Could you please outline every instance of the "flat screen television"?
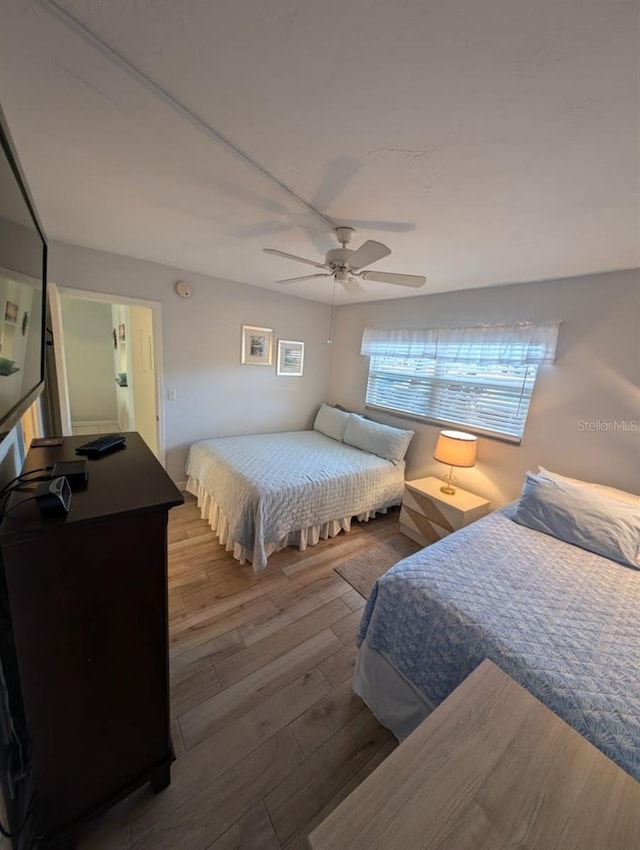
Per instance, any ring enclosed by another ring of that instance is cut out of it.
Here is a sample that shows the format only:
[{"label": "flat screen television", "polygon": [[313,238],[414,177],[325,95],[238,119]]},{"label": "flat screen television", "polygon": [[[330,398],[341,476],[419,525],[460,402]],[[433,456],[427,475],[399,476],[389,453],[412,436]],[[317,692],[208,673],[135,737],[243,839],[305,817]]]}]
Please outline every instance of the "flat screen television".
[{"label": "flat screen television", "polygon": [[44,386],[47,243],[24,178],[2,109],[0,108],[0,395],[0,441],[6,435],[41,392]]}]

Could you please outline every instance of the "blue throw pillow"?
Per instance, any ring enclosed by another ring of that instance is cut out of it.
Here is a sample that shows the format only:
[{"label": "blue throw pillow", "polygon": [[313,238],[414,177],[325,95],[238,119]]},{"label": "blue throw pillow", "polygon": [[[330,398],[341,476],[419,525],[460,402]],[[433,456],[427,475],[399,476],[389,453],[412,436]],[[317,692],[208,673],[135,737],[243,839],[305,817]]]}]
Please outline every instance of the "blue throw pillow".
[{"label": "blue throw pillow", "polygon": [[619,500],[585,488],[580,488],[527,473],[521,496],[513,519],[519,523],[623,564],[640,569],[640,508],[632,503]]}]

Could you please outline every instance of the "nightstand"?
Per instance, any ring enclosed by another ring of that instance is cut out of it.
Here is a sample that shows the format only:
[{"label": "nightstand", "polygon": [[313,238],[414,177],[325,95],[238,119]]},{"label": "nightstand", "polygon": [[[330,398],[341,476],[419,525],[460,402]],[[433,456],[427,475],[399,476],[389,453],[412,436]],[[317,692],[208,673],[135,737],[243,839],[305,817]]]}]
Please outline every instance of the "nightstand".
[{"label": "nightstand", "polygon": [[488,513],[490,501],[458,488],[453,496],[441,492],[442,480],[435,477],[427,477],[406,482],[400,518],[400,531],[424,547],[467,525]]}]

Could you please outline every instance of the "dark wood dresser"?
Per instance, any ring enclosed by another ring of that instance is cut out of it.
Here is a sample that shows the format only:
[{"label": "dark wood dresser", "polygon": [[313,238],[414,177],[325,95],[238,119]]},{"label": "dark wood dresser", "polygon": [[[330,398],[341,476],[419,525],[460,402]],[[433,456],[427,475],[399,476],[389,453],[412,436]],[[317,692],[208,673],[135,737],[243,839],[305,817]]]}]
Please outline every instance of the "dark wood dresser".
[{"label": "dark wood dresser", "polygon": [[[170,738],[167,593],[167,521],[169,508],[182,503],[184,498],[138,434],[128,432],[126,447],[96,460],[88,460],[89,478],[85,489],[73,491],[70,512],[64,517],[42,517],[34,500],[14,509],[0,525],[2,629],[2,659],[9,708],[16,734],[23,739],[21,756],[27,764],[29,801],[17,807],[22,811],[31,804],[28,829],[32,837],[16,846],[72,847],[80,823],[148,781],[157,792],[169,783],[173,752]],[[74,449],[91,438],[66,437],[62,446],[30,449],[23,472],[78,458]],[[10,506],[28,494],[15,493]]]}]

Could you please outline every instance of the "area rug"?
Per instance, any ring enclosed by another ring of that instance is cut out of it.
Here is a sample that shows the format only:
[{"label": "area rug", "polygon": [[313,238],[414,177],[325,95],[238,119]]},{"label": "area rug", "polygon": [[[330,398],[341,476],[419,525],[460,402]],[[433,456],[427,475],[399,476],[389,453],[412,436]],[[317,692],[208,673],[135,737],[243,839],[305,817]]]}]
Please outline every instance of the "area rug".
[{"label": "area rug", "polygon": [[358,593],[366,599],[378,577],[400,560],[417,551],[422,547],[405,537],[398,537],[386,542],[375,545],[343,561],[341,565],[334,568],[335,572],[351,585]]}]

